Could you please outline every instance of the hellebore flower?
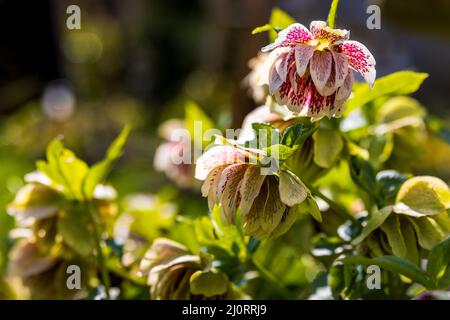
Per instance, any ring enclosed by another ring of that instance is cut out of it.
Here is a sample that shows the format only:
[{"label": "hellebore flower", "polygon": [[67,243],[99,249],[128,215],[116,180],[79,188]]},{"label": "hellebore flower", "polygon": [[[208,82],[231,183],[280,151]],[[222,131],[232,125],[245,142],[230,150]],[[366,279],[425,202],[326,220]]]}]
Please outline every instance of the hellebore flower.
[{"label": "hellebore flower", "polygon": [[304,25],[297,23],[293,24],[279,33],[275,42],[263,48],[263,52],[272,51],[266,61],[265,71],[262,75],[262,83],[268,85],[270,94],[274,95],[278,104],[285,105],[292,111],[297,113],[301,116],[307,116],[316,121],[324,116],[333,117],[339,116],[343,110],[343,104],[351,94],[353,79],[352,69],[360,73],[367,83],[372,87],[376,76],[375,59],[366,47],[361,43],[349,40],[349,31],[329,28],[324,21],[312,21],[310,27],[310,32]]},{"label": "hellebore flower", "polygon": [[[81,299],[87,297],[87,289],[88,275],[94,271],[80,259],[72,257],[59,257],[54,252],[47,250],[41,246],[39,242],[32,239],[21,239],[10,249],[8,264],[6,272],[6,277],[13,284],[12,289],[19,299]],[[72,290],[67,287],[67,272],[69,265],[78,265],[85,271],[81,273],[80,290]]]},{"label": "hellebore flower", "polygon": [[362,248],[366,248],[370,255],[376,256],[389,254],[407,259],[412,262],[418,264],[423,250],[430,250],[450,234],[450,218],[447,211],[450,207],[450,190],[446,183],[438,178],[427,176],[418,176],[407,180],[400,187],[393,205],[389,205],[373,212],[365,227],[359,236],[352,241],[354,245],[362,243]]},{"label": "hellebore flower", "polygon": [[145,255],[141,262],[140,267],[141,272],[148,277],[148,282],[151,298],[160,300],[175,299],[175,300],[219,298],[236,298],[240,295],[237,290],[230,282],[227,276],[221,271],[211,267],[211,260],[209,255],[202,256],[190,254],[186,247],[174,241],[164,238],[157,238]]},{"label": "hellebore flower", "polygon": [[228,145],[220,145],[213,147],[207,151],[198,159],[196,167],[196,178],[204,181],[202,188],[202,195],[208,198],[208,204],[211,211],[216,204],[220,204],[222,218],[226,223],[233,224],[239,207],[244,232],[248,235],[252,235],[261,238],[274,238],[287,232],[295,221],[300,204],[313,207],[309,211],[316,219],[321,220],[320,213],[313,209],[317,206],[309,191],[304,185],[299,178],[289,171],[277,169],[276,174],[266,175],[262,172],[263,167],[256,161],[251,161],[259,156],[267,160],[261,151],[242,147],[227,140]]},{"label": "hellebore flower", "polygon": [[263,103],[266,98],[268,94],[267,87],[260,84],[260,76],[263,71],[265,66],[265,62],[269,54],[260,52],[257,56],[249,60],[248,65],[251,70],[247,76],[244,79],[242,83],[245,88],[247,88],[248,95],[257,103]]},{"label": "hellebore flower", "polygon": [[[183,136],[173,137],[172,134],[175,130],[184,130],[185,128],[182,120],[173,119],[167,121],[160,126],[159,131],[160,136],[166,140],[156,149],[154,160],[154,166],[157,171],[164,172],[169,179],[173,181],[182,188],[187,188],[194,187],[195,181],[193,177],[194,173],[193,160],[191,156],[191,143],[190,138]],[[186,157],[186,161],[180,161]]]}]

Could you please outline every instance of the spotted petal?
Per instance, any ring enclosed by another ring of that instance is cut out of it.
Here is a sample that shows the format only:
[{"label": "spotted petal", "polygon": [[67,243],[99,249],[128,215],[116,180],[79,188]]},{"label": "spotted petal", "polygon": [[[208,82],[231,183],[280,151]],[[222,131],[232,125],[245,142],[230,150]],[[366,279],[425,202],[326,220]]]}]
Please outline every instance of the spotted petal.
[{"label": "spotted petal", "polygon": [[325,21],[312,21],[310,25],[310,29],[314,39],[318,40],[322,42],[334,43],[340,41],[349,39],[349,34],[350,34],[348,30],[340,29],[333,29],[327,26]]},{"label": "spotted petal", "polygon": [[236,211],[239,192],[240,187],[240,183],[244,175],[247,164],[235,164],[228,167],[222,172],[219,183],[217,189],[217,198],[220,199],[222,216],[226,223],[233,223]]},{"label": "spotted petal", "polygon": [[345,80],[342,86],[340,87],[339,88],[336,93],[336,100],[341,101],[346,100],[350,95],[352,91],[353,81],[354,77],[353,76],[353,71],[349,70],[349,71]]},{"label": "spotted petal", "polygon": [[205,180],[209,172],[214,168],[220,165],[227,164],[232,164],[240,162],[244,162],[246,157],[244,151],[234,147],[221,145],[222,146],[216,146],[212,148],[207,151],[197,159],[195,171],[195,178],[199,180]]},{"label": "spotted petal", "polygon": [[277,184],[275,179],[272,176],[267,179],[268,195],[267,202],[261,217],[260,218],[260,226],[264,233],[263,239],[269,237],[272,232],[279,224],[281,220],[286,209],[286,205],[281,201],[279,192]]},{"label": "spotted petal", "polygon": [[266,177],[266,176],[261,174],[261,169],[257,166],[249,166],[244,175],[240,189],[241,199],[240,207],[241,211],[241,215],[244,217],[250,210],[252,206],[255,199],[258,195],[260,193],[261,187]]},{"label": "spotted petal", "polygon": [[299,45],[295,47],[295,55],[296,69],[298,76],[302,77],[303,76],[305,72],[309,62],[313,55],[314,51],[314,47],[307,45]]},{"label": "spotted petal", "polygon": [[331,51],[333,57],[335,72],[335,88],[342,86],[346,78],[349,71],[348,61],[346,56],[341,53]]},{"label": "spotted petal", "polygon": [[332,54],[328,51],[315,51],[311,60],[310,68],[311,76],[316,88],[320,90],[325,86],[329,78],[331,73],[332,63]]},{"label": "spotted petal", "polygon": [[212,211],[214,206],[218,201],[217,197],[216,199],[217,188],[221,175],[223,171],[228,165],[226,163],[225,165],[221,165],[216,167],[210,171],[208,175],[201,188],[202,196],[207,197],[208,197],[208,206],[210,210],[211,211]]},{"label": "spotted petal", "polygon": [[294,45],[307,43],[309,41],[313,39],[311,34],[306,27],[299,23],[294,23],[288,27],[283,30],[279,32],[278,36],[274,43],[264,47],[260,50],[263,52],[266,52],[274,49],[278,47],[294,46]]},{"label": "spotted petal", "polygon": [[292,51],[287,51],[289,52],[284,53],[279,57],[275,63],[275,69],[279,76],[283,82],[287,80],[286,79],[288,72],[290,64],[292,61],[291,56],[292,58]]},{"label": "spotted petal", "polygon": [[347,57],[350,67],[359,72],[371,88],[372,87],[376,77],[376,70],[375,68],[376,62],[373,56],[367,48],[362,44],[356,41],[344,41],[340,48],[341,52]]}]

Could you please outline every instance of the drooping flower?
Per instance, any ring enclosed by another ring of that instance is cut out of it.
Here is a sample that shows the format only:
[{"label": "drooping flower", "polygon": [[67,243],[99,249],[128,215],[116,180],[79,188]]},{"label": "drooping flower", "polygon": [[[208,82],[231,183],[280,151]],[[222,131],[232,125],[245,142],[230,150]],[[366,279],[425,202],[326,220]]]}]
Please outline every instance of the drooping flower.
[{"label": "drooping flower", "polygon": [[[196,166],[196,178],[204,181],[202,188],[202,195],[208,198],[208,204],[211,211],[216,204],[220,205],[222,219],[227,223],[231,224],[235,222],[235,217],[239,207],[242,225],[245,234],[255,236],[259,238],[274,238],[287,232],[295,221],[301,204],[313,207],[309,212],[317,219],[321,219],[319,211],[314,209],[315,203],[309,191],[297,176],[289,171],[277,169],[275,174],[264,174],[260,163],[250,160],[260,157],[265,158],[263,151],[246,148],[227,140],[227,144],[215,146],[204,153],[198,160]],[[263,162],[267,163],[267,156]]]},{"label": "drooping flower", "polygon": [[152,299],[163,300],[174,300],[201,299],[238,298],[242,297],[237,289],[229,280],[226,274],[219,270],[211,267],[210,255],[205,254],[205,256],[191,254],[187,248],[181,244],[165,238],[157,238],[145,255],[141,262],[140,267],[141,272],[148,277],[148,284],[150,287],[150,294]]},{"label": "drooping flower", "polygon": [[255,102],[259,104],[264,102],[268,94],[267,87],[260,84],[260,76],[264,69],[265,63],[266,58],[267,60],[268,54],[260,52],[257,56],[249,60],[248,66],[251,70],[247,76],[244,79],[242,83],[247,90],[250,97],[252,97]]},{"label": "drooping flower", "polygon": [[[173,136],[171,135],[177,130],[186,130],[182,120],[172,119],[165,122],[160,126],[159,131],[160,136],[166,140],[156,149],[154,160],[154,166],[156,170],[164,172],[169,179],[173,181],[182,188],[189,188],[194,187],[195,183],[193,162],[191,148],[191,143],[190,138],[183,135]],[[185,159],[188,161],[182,161],[179,159]]]},{"label": "drooping flower", "polygon": [[358,42],[349,40],[349,31],[329,28],[324,21],[312,21],[309,30],[300,23],[295,23],[280,32],[275,42],[263,48],[263,52],[272,51],[266,61],[265,71],[262,76],[262,83],[267,84],[269,88],[269,93],[274,95],[278,103],[287,107],[301,116],[307,116],[316,121],[324,116],[333,117],[339,116],[342,112],[343,103],[347,100],[351,93],[354,76],[352,70],[359,72],[368,84],[372,87],[376,76],[375,63],[374,57],[364,45]]},{"label": "drooping flower", "polygon": [[[12,289],[19,299],[80,299],[87,298],[88,293],[87,286],[89,277],[95,270],[80,259],[74,256],[68,257],[57,256],[54,251],[46,250],[39,242],[32,239],[21,239],[10,249],[8,264],[6,272],[6,278],[13,284]],[[67,285],[67,270],[70,265],[76,265],[80,267],[83,272],[81,272],[80,287],[78,290],[71,290]]]},{"label": "drooping flower", "polygon": [[439,178],[428,176],[418,176],[406,180],[401,186],[392,205],[388,205],[372,213],[370,218],[360,235],[352,241],[353,245],[360,244],[371,256],[392,255],[407,259],[412,262],[418,264],[422,256],[424,250],[430,250],[450,234],[450,218],[447,211],[450,207],[450,190],[447,184]]}]

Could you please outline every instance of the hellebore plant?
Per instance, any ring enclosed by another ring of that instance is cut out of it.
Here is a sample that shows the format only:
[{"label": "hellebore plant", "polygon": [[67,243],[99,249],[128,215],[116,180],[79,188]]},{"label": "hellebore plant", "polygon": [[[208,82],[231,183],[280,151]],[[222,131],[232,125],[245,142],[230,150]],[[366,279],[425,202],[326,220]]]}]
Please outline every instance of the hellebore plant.
[{"label": "hellebore plant", "polygon": [[[49,296],[77,298],[88,297],[112,298],[111,289],[119,290],[119,298],[182,299],[374,299],[446,298],[450,284],[450,190],[446,182],[436,177],[413,174],[434,166],[426,148],[438,153],[443,143],[437,137],[449,138],[442,122],[427,115],[424,107],[409,95],[419,89],[427,74],[409,71],[397,72],[376,80],[375,59],[363,44],[349,39],[349,31],[334,28],[338,0],[333,0],[327,23],[313,20],[309,30],[279,9],[273,9],[269,25],[255,29],[254,33],[268,31],[272,42],[252,62],[252,72],[245,82],[258,107],[246,116],[239,135],[223,137],[217,129],[207,138],[196,139],[194,121],[202,123],[202,134],[216,124],[193,101],[187,104],[184,122],[173,120],[160,126],[163,142],[156,152],[154,165],[182,190],[164,189],[154,195],[131,195],[118,207],[115,189],[105,183],[107,175],[122,151],[128,132],[127,128],[110,147],[104,160],[89,168],[57,139],[48,146],[47,161],[37,162],[38,172],[27,176],[27,185],[20,189],[7,209],[19,226],[10,234],[18,240],[10,253],[9,275],[30,290],[30,297],[43,297],[35,292],[47,286]],[[83,295],[77,296],[46,281],[61,275],[68,263],[84,266]],[[374,266],[381,268],[380,287],[372,290],[367,284]],[[182,128],[190,135],[187,140],[171,139],[174,128]],[[353,70],[358,72],[369,85],[354,86]],[[207,151],[197,157],[190,149]],[[188,161],[174,164],[173,157]],[[262,84],[258,85],[256,77],[261,76]],[[212,147],[209,138],[216,136]]]}]

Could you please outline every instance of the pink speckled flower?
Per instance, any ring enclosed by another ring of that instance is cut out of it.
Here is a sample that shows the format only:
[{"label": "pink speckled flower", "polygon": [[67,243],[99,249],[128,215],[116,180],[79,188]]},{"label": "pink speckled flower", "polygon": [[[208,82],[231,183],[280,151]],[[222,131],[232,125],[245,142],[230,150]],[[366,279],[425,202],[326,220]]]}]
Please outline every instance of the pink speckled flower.
[{"label": "pink speckled flower", "polygon": [[304,25],[297,23],[293,24],[279,33],[275,42],[263,48],[263,52],[272,51],[269,55],[261,81],[268,85],[270,94],[274,95],[278,104],[286,105],[292,111],[302,116],[308,116],[317,121],[324,116],[333,117],[339,116],[342,112],[343,103],[347,100],[351,93],[353,81],[352,69],[360,73],[367,83],[372,87],[376,76],[375,59],[366,47],[361,43],[349,40],[349,31],[329,28],[324,21],[313,21],[310,26],[310,32]]}]

